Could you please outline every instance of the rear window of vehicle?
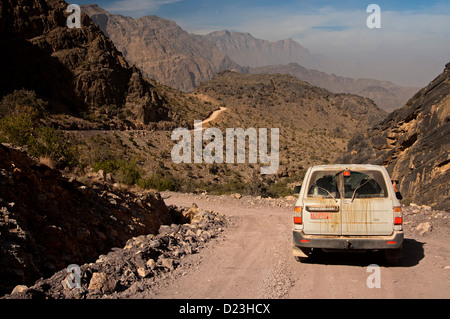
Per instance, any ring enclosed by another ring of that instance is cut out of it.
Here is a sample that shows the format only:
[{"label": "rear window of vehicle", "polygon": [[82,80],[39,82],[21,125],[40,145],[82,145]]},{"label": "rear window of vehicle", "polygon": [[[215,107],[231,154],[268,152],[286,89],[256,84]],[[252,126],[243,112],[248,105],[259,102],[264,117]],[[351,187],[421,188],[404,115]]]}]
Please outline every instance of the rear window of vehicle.
[{"label": "rear window of vehicle", "polygon": [[339,173],[338,171],[314,171],[311,177],[307,195],[309,197],[340,198],[340,193],[338,189],[337,182],[337,177]]},{"label": "rear window of vehicle", "polygon": [[349,177],[344,175],[345,198],[368,198],[387,197],[387,191],[383,176],[381,172],[377,171],[350,171]]},{"label": "rear window of vehicle", "polygon": [[[387,188],[382,173],[378,171],[372,171],[368,170],[366,171],[317,171],[312,174],[307,193],[308,197],[340,198],[342,193],[344,194],[344,198],[374,198],[387,197]],[[341,187],[342,181],[343,178],[343,184]]]}]

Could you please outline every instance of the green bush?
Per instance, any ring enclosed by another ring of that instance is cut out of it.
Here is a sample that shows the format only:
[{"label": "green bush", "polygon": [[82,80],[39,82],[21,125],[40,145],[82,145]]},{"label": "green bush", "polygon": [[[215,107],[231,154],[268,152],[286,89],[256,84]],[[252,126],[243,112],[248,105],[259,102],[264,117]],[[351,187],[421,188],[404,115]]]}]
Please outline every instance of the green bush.
[{"label": "green bush", "polygon": [[292,191],[290,191],[287,185],[288,183],[286,179],[282,180],[280,180],[270,185],[267,189],[267,195],[270,197],[275,198],[282,197],[290,195],[292,195]]},{"label": "green bush", "polygon": [[14,92],[3,97],[0,103],[0,118],[11,114],[17,111],[17,106],[27,106],[32,109],[36,116],[43,117],[47,112],[48,107],[48,103],[41,99],[37,98],[37,97],[34,91],[22,90],[15,90]]},{"label": "green bush", "polygon": [[179,181],[172,177],[163,176],[162,174],[158,173],[156,173],[146,179],[140,179],[137,184],[139,186],[145,189],[154,189],[158,191],[164,191],[166,190],[175,191],[179,190],[180,186],[180,185]]},{"label": "green bush", "polygon": [[135,185],[140,181],[142,174],[140,170],[137,166],[135,161],[127,161],[121,158],[122,159],[111,159],[95,162],[93,167],[96,172],[102,170],[106,173],[112,173],[120,183],[123,183],[127,185]]},{"label": "green bush", "polygon": [[136,167],[135,163],[132,163],[124,162],[124,164],[120,167],[118,172],[116,176],[118,180],[128,185],[134,185],[138,183],[138,182],[141,178],[141,174],[140,170]]},{"label": "green bush", "polygon": [[93,169],[97,172],[100,170],[102,170],[107,173],[112,173],[119,169],[119,162],[118,164],[117,160],[111,159],[109,160],[105,160],[98,162],[94,163]]},{"label": "green bush", "polygon": [[34,143],[34,139],[33,134],[35,129],[36,115],[37,114],[32,107],[17,106],[13,110],[9,110],[8,114],[4,116],[0,120],[0,141],[15,144],[19,146],[30,145],[28,144]]},{"label": "green bush", "polygon": [[61,131],[55,129],[47,126],[40,126],[35,129],[34,140],[30,144],[29,152],[36,157],[43,156],[49,157],[57,161],[60,165],[72,168],[78,165],[78,151],[76,145],[68,140]]},{"label": "green bush", "polygon": [[0,142],[10,143],[22,147],[27,147],[29,153],[36,157],[48,157],[55,161],[58,166],[68,166],[72,168],[78,164],[77,146],[69,142],[62,132],[51,127],[45,126],[40,123],[41,114],[39,110],[32,106],[27,106],[17,105],[12,108],[3,108],[3,111],[7,110],[0,120]]}]

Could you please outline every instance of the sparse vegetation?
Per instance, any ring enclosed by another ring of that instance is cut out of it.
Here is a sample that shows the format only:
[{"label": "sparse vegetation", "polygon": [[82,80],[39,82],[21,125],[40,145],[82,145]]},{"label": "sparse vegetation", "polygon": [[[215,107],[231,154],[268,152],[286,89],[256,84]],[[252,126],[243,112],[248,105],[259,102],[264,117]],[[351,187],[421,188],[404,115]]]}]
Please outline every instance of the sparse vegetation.
[{"label": "sparse vegetation", "polygon": [[[192,128],[193,120],[205,118],[221,105],[228,109],[213,126],[221,129],[224,134],[227,127],[280,129],[280,164],[279,173],[269,176],[260,176],[260,164],[174,164],[171,160],[171,149],[173,145],[170,129],[144,132],[119,130],[113,131],[101,131],[97,134],[73,130],[71,136],[79,141],[76,148],[68,143],[64,133],[42,124],[40,119],[45,118],[48,106],[45,101],[37,99],[33,92],[17,93],[4,99],[0,108],[2,128],[0,139],[27,147],[33,155],[59,162],[63,159],[68,165],[81,167],[80,173],[88,173],[90,168],[97,172],[101,170],[112,175],[114,180],[124,185],[135,185],[148,189],[194,192],[200,189],[212,194],[229,194],[236,193],[267,197],[278,197],[292,194],[291,185],[308,165],[331,163],[347,145],[348,136],[365,125],[354,126],[353,122],[332,116],[339,111],[335,105],[342,106],[341,97],[284,75],[244,75],[225,71],[212,80],[203,84],[191,94],[186,94],[157,83],[153,83],[170,108],[170,115],[181,127]],[[132,115],[129,111],[112,103],[98,108],[98,112],[89,114],[95,117],[95,122],[101,122],[103,118],[127,119]],[[30,109],[17,109],[14,101],[21,101],[21,105]],[[354,97],[346,95],[346,101]],[[77,150],[76,157],[71,150]]]},{"label": "sparse vegetation", "polygon": [[158,172],[145,179],[141,178],[137,183],[137,185],[145,189],[154,189],[160,191],[170,190],[171,191],[178,191],[180,188],[180,181],[179,181],[171,176],[169,177],[162,174]]},{"label": "sparse vegetation", "polygon": [[0,142],[4,142],[27,148],[28,152],[37,158],[42,157],[48,158],[57,164],[60,168],[68,166],[72,168],[78,165],[78,160],[77,147],[73,140],[68,139],[61,131],[45,125],[41,121],[46,115],[46,111],[47,103],[42,100],[37,98],[34,92],[30,91],[20,90],[4,97],[0,104]]}]

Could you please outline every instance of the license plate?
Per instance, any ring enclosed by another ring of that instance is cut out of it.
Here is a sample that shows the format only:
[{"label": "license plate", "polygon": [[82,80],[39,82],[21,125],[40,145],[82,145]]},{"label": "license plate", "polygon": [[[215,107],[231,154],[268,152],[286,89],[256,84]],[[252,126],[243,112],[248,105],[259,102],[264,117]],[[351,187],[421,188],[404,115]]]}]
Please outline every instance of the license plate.
[{"label": "license plate", "polygon": [[332,217],[332,213],[310,213],[310,218],[313,219],[331,219]]}]

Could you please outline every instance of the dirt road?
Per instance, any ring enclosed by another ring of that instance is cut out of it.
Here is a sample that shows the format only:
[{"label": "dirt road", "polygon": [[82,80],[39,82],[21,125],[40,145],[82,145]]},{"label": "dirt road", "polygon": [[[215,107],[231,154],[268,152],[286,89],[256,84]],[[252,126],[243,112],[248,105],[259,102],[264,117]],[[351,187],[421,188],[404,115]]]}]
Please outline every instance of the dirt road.
[{"label": "dirt road", "polygon": [[213,113],[206,119],[202,121],[200,125],[195,125],[194,126],[194,130],[195,130],[201,126],[202,126],[210,122],[217,120],[221,113],[222,113],[228,109],[225,107],[221,107],[217,110],[213,111]]},{"label": "dirt road", "polygon": [[[229,217],[230,224],[221,236],[212,240],[208,245],[197,254],[187,256],[184,265],[178,268],[174,277],[156,286],[150,291],[145,291],[133,297],[138,298],[229,298],[233,299],[252,298],[422,298],[450,298],[450,274],[449,219],[445,216],[445,224],[442,229],[435,226],[432,231],[421,236],[415,231],[415,225],[409,225],[406,219],[405,228],[404,258],[399,266],[390,267],[385,264],[382,254],[374,253],[346,255],[340,254],[323,254],[310,263],[298,263],[291,254],[291,220],[294,201],[274,205],[274,200],[247,201],[226,196],[205,196],[170,193],[163,193],[166,203],[189,207],[194,202],[204,209],[213,210]],[[369,288],[367,284],[368,277],[379,270],[380,288]],[[378,270],[368,271],[371,264],[379,265]]]}]

